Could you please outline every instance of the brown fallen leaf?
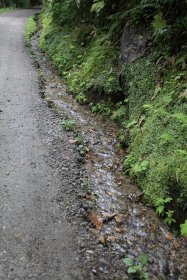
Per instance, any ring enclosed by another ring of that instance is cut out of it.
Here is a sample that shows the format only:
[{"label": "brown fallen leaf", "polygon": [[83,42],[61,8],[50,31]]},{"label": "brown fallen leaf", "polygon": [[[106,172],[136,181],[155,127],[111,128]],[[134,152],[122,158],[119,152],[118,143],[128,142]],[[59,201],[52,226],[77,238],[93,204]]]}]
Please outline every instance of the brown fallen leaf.
[{"label": "brown fallen leaf", "polygon": [[106,241],[104,236],[102,235],[99,236],[99,240],[102,244],[106,244]]},{"label": "brown fallen leaf", "polygon": [[117,233],[124,233],[125,229],[124,231],[124,228],[120,227],[117,227],[116,230]]},{"label": "brown fallen leaf", "polygon": [[103,214],[105,222],[106,221],[108,221],[114,218],[116,214],[117,213],[113,213],[105,212]]},{"label": "brown fallen leaf", "polygon": [[94,155],[94,153],[92,149],[91,150],[91,145],[88,145],[88,149],[87,156],[88,159],[92,159]]},{"label": "brown fallen leaf", "polygon": [[91,194],[91,195],[86,194],[85,198],[88,200],[95,201],[96,199],[96,195]]},{"label": "brown fallen leaf", "polygon": [[180,247],[180,245],[176,240],[172,240],[173,244],[176,249]]},{"label": "brown fallen leaf", "polygon": [[169,233],[165,236],[166,238],[166,239],[170,241],[173,240],[173,237],[171,233]]},{"label": "brown fallen leaf", "polygon": [[114,236],[108,236],[107,240],[113,242],[115,242],[117,238]]},{"label": "brown fallen leaf", "polygon": [[91,211],[88,216],[89,220],[92,221],[92,222],[96,227],[97,230],[100,230],[102,228],[103,224],[102,220],[101,219],[98,214],[93,211]]},{"label": "brown fallen leaf", "polygon": [[94,235],[99,236],[99,231],[95,229],[91,228],[90,231],[90,233],[91,231]]},{"label": "brown fallen leaf", "polygon": [[121,224],[123,222],[123,218],[124,218],[123,214],[117,214],[115,217],[115,219],[116,223]]}]

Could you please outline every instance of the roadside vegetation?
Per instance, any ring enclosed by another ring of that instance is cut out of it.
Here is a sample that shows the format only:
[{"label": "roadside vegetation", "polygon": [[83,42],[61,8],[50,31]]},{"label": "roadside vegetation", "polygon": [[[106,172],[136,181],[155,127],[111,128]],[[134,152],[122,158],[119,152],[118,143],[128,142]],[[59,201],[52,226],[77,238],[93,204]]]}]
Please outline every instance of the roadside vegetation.
[{"label": "roadside vegetation", "polygon": [[30,42],[31,38],[37,30],[37,27],[36,22],[34,16],[33,16],[29,18],[25,26],[25,30],[24,35],[26,47],[27,46],[29,47],[30,46]]},{"label": "roadside vegetation", "polygon": [[[155,208],[158,215],[162,216],[169,225],[177,225],[182,224],[182,233],[186,233],[187,205],[187,122],[187,89],[186,72],[187,48],[186,44],[187,32],[187,18],[185,12],[186,0],[177,1],[173,0],[156,1],[152,0],[116,1],[90,1],[78,0],[65,1],[54,0],[46,1],[40,19],[42,27],[40,34],[40,48],[48,54],[65,80],[69,90],[81,104],[89,105],[92,111],[100,113],[111,118],[119,124],[119,140],[121,144],[127,151],[127,155],[124,160],[124,169],[139,186],[144,193],[146,203]],[[120,40],[126,23],[131,26],[141,26],[148,34],[148,41],[145,53],[138,59],[131,63],[125,63],[119,68]]]},{"label": "roadside vegetation", "polygon": [[13,7],[8,7],[6,8],[0,8],[0,14],[11,11],[12,9],[13,11]]}]

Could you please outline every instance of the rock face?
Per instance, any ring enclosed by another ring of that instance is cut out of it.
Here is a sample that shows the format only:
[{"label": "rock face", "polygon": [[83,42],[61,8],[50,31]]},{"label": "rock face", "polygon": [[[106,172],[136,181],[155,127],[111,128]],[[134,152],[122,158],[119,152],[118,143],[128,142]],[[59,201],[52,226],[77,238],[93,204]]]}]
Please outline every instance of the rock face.
[{"label": "rock face", "polygon": [[148,35],[146,31],[144,31],[140,26],[139,28],[130,26],[128,23],[127,23],[124,29],[124,31],[121,40],[121,49],[120,60],[120,64],[129,63],[130,63],[141,57],[145,52]]}]

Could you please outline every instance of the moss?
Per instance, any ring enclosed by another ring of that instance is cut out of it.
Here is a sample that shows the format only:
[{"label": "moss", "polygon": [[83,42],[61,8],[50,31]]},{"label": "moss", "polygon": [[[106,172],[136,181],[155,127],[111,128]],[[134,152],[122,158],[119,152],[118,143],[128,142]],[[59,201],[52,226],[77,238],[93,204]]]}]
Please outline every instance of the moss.
[{"label": "moss", "polygon": [[30,16],[26,24],[25,29],[24,37],[25,39],[25,44],[28,46],[30,46],[30,42],[31,38],[37,30],[37,26],[36,23],[35,18],[33,15],[31,18]]},{"label": "moss", "polygon": [[[181,93],[185,90],[186,84],[182,74],[177,70],[170,70],[162,82],[163,84],[158,88],[155,77],[157,76],[155,66],[150,60],[152,65],[138,75],[137,72],[142,68],[143,58],[132,67],[136,67],[136,71],[132,71],[131,78],[127,83],[129,90],[129,118],[136,121],[136,125],[130,129],[130,141],[129,154],[125,162],[125,167],[129,170],[130,174],[140,186],[144,192],[146,199],[150,205],[156,206],[155,204],[158,199],[170,196],[175,199],[174,210],[180,208],[182,213],[186,213],[187,187],[187,175],[185,171],[187,168],[187,117],[186,119],[187,105],[180,98]],[[148,163],[146,168],[142,171],[141,164],[146,160]],[[135,171],[139,166],[139,173]],[[175,188],[175,196],[173,196]],[[144,120],[141,122],[141,118]]]},{"label": "moss", "polygon": [[101,93],[108,95],[115,95],[115,93],[119,92],[120,88],[118,78],[118,73],[116,65],[116,58],[117,54],[116,50],[113,46],[106,34],[101,34],[93,39],[90,44],[85,57],[82,64],[70,73],[70,76],[68,82],[69,87],[71,91],[77,94],[81,91],[81,92],[86,94],[90,90],[94,92]]}]

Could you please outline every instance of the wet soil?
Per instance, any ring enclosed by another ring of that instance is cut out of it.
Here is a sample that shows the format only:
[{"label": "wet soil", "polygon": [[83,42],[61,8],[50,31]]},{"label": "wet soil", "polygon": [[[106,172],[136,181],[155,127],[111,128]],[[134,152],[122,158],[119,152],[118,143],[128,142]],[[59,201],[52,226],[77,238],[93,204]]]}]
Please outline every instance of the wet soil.
[{"label": "wet soil", "polygon": [[[122,162],[125,153],[117,147],[117,133],[118,129],[117,125],[110,120],[104,119],[100,116],[92,114],[87,107],[79,105],[75,100],[72,95],[68,93],[63,81],[54,68],[52,63],[40,50],[38,46],[38,33],[32,38],[32,49],[34,53],[36,65],[40,67],[40,74],[42,70],[42,78],[43,86],[41,90],[42,95],[51,109],[58,113],[61,119],[74,119],[76,123],[76,131],[70,135],[69,145],[72,145],[77,151],[76,142],[76,133],[82,134],[83,143],[88,149],[86,160],[80,156],[80,163],[84,161],[83,170],[84,168],[83,177],[77,195],[79,205],[79,209],[69,207],[68,214],[70,217],[75,214],[82,217],[81,225],[87,230],[87,238],[84,238],[84,232],[80,247],[80,251],[85,260],[87,266],[90,270],[90,275],[91,279],[131,279],[130,275],[126,274],[127,268],[122,262],[123,257],[130,257],[136,262],[142,253],[146,254],[148,258],[148,262],[145,269],[149,274],[150,278],[155,279],[187,279],[187,244],[182,238],[174,236],[164,222],[157,217],[154,211],[144,205],[143,196],[142,192],[132,183],[128,177],[124,175]],[[89,251],[87,247],[92,247]]]}]

